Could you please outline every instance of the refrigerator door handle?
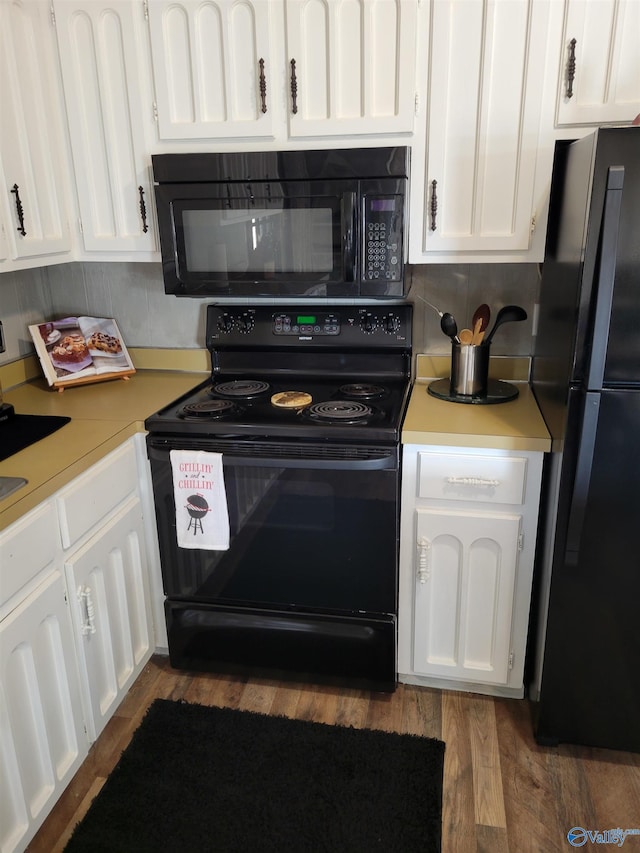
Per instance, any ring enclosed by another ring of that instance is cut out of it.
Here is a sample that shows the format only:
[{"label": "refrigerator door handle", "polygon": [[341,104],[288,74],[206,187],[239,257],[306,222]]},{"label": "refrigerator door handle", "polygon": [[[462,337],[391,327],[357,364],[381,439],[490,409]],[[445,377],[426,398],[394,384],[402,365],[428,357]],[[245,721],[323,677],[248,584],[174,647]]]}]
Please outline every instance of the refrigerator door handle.
[{"label": "refrigerator door handle", "polygon": [[585,404],[575,477],[569,513],[565,551],[565,564],[571,566],[577,565],[587,503],[595,446],[601,397],[599,393],[588,392],[585,397]]},{"label": "refrigerator door handle", "polygon": [[618,237],[623,184],[625,171],[624,166],[612,166],[607,171],[607,183],[600,234],[599,259],[597,278],[597,291],[591,353],[587,383],[588,389],[601,388],[603,383],[615,279]]}]

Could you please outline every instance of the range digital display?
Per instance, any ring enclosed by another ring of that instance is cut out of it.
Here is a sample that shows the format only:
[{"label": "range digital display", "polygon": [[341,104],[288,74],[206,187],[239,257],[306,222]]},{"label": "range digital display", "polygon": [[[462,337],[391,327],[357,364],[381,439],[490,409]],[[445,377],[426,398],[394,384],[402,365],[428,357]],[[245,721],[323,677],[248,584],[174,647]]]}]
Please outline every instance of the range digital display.
[{"label": "range digital display", "polygon": [[317,317],[313,315],[298,315],[295,322],[299,325],[315,325],[317,321]]}]

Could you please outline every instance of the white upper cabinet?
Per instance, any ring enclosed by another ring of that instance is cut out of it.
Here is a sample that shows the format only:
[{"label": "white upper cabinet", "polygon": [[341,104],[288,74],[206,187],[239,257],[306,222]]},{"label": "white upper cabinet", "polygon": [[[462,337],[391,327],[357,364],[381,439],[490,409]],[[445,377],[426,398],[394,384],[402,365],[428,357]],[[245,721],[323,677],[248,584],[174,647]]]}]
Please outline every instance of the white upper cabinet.
[{"label": "white upper cabinet", "polygon": [[380,135],[412,133],[414,127],[416,50],[418,38],[418,0],[148,0],[147,8],[151,45],[159,140],[236,138],[274,140],[305,137],[344,137],[357,134]]},{"label": "white upper cabinet", "polygon": [[528,251],[536,217],[536,173],[548,37],[549,4],[526,0],[434,0],[431,5],[431,32],[429,53],[426,139],[416,138],[412,170],[411,229],[409,259],[411,263],[514,259],[513,254]]},{"label": "white upper cabinet", "polygon": [[640,2],[636,0],[566,0],[565,4],[556,111],[556,125],[560,127],[576,125],[600,125],[610,123],[630,123],[640,111]]},{"label": "white upper cabinet", "polygon": [[148,64],[146,40],[147,36],[142,5],[124,0],[54,0],[54,7],[81,221],[85,258],[98,251],[138,253],[151,252],[156,248],[154,232],[150,219],[153,201],[149,159],[145,140],[143,118],[145,108],[151,111],[150,103],[142,93],[142,81]]},{"label": "white upper cabinet", "polygon": [[4,247],[0,237],[0,254],[13,261],[12,268],[41,265],[43,257],[59,255],[62,261],[71,250],[71,240],[66,207],[70,177],[68,172],[63,125],[63,108],[54,32],[48,3],[41,0],[1,0],[0,5],[0,99],[2,114],[0,122],[0,158],[3,183],[0,217],[5,223]]},{"label": "white upper cabinet", "polygon": [[287,70],[289,82],[288,124],[290,137],[363,134],[408,133],[413,132],[416,94],[415,83],[416,53],[418,29],[417,2],[408,0],[286,0],[286,28]]},{"label": "white upper cabinet", "polygon": [[274,111],[273,93],[277,77],[271,53],[270,23],[270,3],[266,0],[247,2],[240,0],[148,0],[148,10],[159,136],[161,140],[219,137],[272,136]]}]

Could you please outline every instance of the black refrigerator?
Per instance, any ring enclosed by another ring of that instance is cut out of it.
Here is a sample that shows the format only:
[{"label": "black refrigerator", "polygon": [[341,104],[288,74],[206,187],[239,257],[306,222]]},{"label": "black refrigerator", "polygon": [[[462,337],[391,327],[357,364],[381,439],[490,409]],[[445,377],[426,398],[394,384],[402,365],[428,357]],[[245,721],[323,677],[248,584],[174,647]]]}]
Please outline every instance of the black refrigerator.
[{"label": "black refrigerator", "polygon": [[580,140],[556,142],[547,233],[532,370],[532,386],[552,439],[552,451],[546,457],[529,652],[530,698],[534,700],[534,735],[540,744],[570,743],[640,752],[640,446],[640,126],[601,128]]}]

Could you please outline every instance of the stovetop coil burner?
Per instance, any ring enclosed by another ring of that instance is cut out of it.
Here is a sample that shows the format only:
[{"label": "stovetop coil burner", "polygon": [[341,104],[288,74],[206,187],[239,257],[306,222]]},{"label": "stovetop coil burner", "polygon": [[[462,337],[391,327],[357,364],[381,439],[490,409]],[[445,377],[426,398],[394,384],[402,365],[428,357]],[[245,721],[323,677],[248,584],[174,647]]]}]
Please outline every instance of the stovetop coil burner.
[{"label": "stovetop coil burner", "polygon": [[250,399],[261,396],[270,390],[270,385],[266,382],[259,380],[247,380],[243,379],[224,382],[214,385],[211,389],[212,394],[223,397]]},{"label": "stovetop coil burner", "polygon": [[350,423],[364,422],[374,414],[373,408],[358,401],[338,400],[330,400],[312,404],[306,411],[310,418],[317,421],[329,422]]},{"label": "stovetop coil burner", "polygon": [[222,399],[215,399],[206,401],[190,403],[186,404],[179,413],[182,418],[189,419],[213,419],[239,413],[238,405],[230,401]]},{"label": "stovetop coil burner", "polygon": [[386,391],[384,386],[368,383],[351,383],[340,386],[339,392],[344,395],[349,397],[361,399],[377,399],[385,395]]}]

